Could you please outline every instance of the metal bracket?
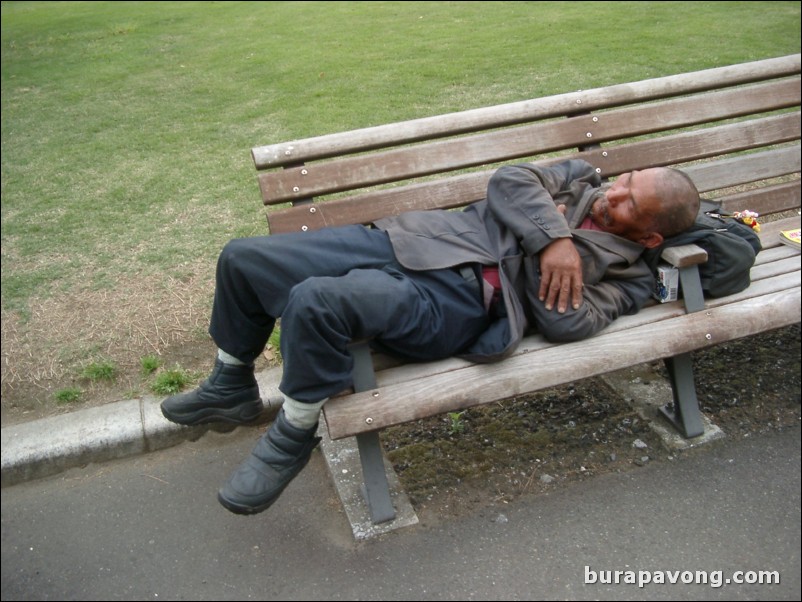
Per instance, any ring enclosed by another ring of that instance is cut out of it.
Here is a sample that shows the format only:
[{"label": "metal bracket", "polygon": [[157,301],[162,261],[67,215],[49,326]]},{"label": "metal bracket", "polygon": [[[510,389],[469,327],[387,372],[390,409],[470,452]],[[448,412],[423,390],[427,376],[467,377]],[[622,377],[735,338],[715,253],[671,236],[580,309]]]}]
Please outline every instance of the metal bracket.
[{"label": "metal bracket", "polygon": [[694,264],[689,266],[679,268],[680,281],[686,313],[693,313],[705,309],[704,297],[699,274],[698,265]]},{"label": "metal bracket", "polygon": [[660,412],[670,421],[685,438],[690,438],[702,435],[704,431],[704,427],[696,393],[690,352],[663,359],[668,372],[674,400],[673,408],[668,404],[660,408]]},{"label": "metal bracket", "polygon": [[[356,435],[362,468],[364,485],[364,492],[372,522],[377,524],[395,519],[396,513],[391,500],[389,486],[384,466],[382,450],[378,432],[369,432]],[[355,392],[361,392],[377,388],[370,348],[367,340],[352,345],[350,349],[354,359],[353,379]]]},{"label": "metal bracket", "polygon": [[[659,410],[675,427],[686,439],[702,435],[704,431],[704,427],[695,388],[695,382],[692,366],[692,358],[690,353],[684,353],[673,357],[665,358],[664,362],[668,372],[674,400],[672,409],[670,403]],[[697,264],[679,268],[681,286],[683,297],[685,303],[686,313],[693,313],[705,309],[704,298]]]}]

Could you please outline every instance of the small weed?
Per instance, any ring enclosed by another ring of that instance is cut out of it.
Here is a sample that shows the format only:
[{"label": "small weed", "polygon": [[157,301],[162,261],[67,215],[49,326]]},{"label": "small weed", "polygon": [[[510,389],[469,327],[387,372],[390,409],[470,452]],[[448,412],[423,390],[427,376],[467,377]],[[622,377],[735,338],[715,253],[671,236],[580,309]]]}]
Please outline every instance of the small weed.
[{"label": "small weed", "polygon": [[77,388],[66,388],[56,392],[54,396],[59,405],[63,405],[75,403],[79,401],[82,394],[81,390]]},{"label": "small weed", "polygon": [[117,368],[114,363],[107,361],[101,361],[88,364],[83,370],[81,375],[82,377],[94,382],[103,380],[108,381],[114,380],[117,373]]},{"label": "small weed", "polygon": [[154,373],[161,365],[161,360],[155,355],[148,355],[140,358],[140,364],[143,375],[149,375]]},{"label": "small weed", "polygon": [[154,393],[162,395],[171,395],[179,392],[189,383],[193,380],[192,376],[186,371],[178,367],[173,369],[165,370],[157,376],[151,386],[151,389]]},{"label": "small weed", "polygon": [[449,426],[449,434],[456,434],[464,432],[465,428],[465,423],[462,419],[462,415],[464,414],[464,411],[459,412],[448,412]]}]

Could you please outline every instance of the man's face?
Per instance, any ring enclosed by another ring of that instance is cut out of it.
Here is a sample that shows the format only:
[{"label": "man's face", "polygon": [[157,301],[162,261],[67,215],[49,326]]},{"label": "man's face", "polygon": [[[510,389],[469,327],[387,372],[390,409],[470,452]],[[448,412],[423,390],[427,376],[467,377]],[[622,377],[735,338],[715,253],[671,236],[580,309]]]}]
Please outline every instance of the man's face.
[{"label": "man's face", "polygon": [[659,173],[655,168],[622,174],[593,204],[590,215],[593,222],[601,229],[647,246],[651,246],[651,235],[653,232],[653,216],[657,214],[661,204],[657,194],[657,177]]}]

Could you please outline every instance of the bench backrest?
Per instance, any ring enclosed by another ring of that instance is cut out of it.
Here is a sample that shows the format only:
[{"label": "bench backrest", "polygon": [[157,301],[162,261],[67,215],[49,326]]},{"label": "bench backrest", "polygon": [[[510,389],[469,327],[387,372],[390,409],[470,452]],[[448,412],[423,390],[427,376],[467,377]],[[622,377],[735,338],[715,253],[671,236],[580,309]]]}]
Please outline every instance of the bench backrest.
[{"label": "bench backrest", "polygon": [[750,209],[766,215],[800,206],[800,54],[554,96],[254,148],[252,152],[265,205],[269,205],[268,222],[272,233],[312,230],[320,227],[371,222],[381,217],[418,209],[453,208],[484,199],[487,180],[498,165],[513,162],[549,163],[568,158],[585,158],[606,178],[637,169],[658,166],[677,166],[689,173],[704,196],[721,198],[725,208]]}]

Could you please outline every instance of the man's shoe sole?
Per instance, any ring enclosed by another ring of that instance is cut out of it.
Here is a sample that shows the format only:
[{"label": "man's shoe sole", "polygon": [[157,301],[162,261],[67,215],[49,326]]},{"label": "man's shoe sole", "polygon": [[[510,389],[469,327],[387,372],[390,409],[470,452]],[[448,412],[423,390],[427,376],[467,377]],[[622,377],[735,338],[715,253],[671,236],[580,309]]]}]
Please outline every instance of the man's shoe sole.
[{"label": "man's shoe sole", "polygon": [[221,489],[218,493],[218,500],[221,505],[231,512],[240,515],[250,515],[262,512],[270,507],[278,498],[285,488],[282,488],[282,490],[268,501],[257,506],[246,506],[227,499],[223,496],[223,492]]},{"label": "man's shoe sole", "polygon": [[245,402],[230,408],[203,408],[192,412],[182,413],[171,412],[161,404],[161,410],[165,418],[175,423],[187,426],[191,426],[213,422],[224,422],[236,424],[246,424],[252,422],[258,418],[262,412],[263,406],[261,399]]}]

